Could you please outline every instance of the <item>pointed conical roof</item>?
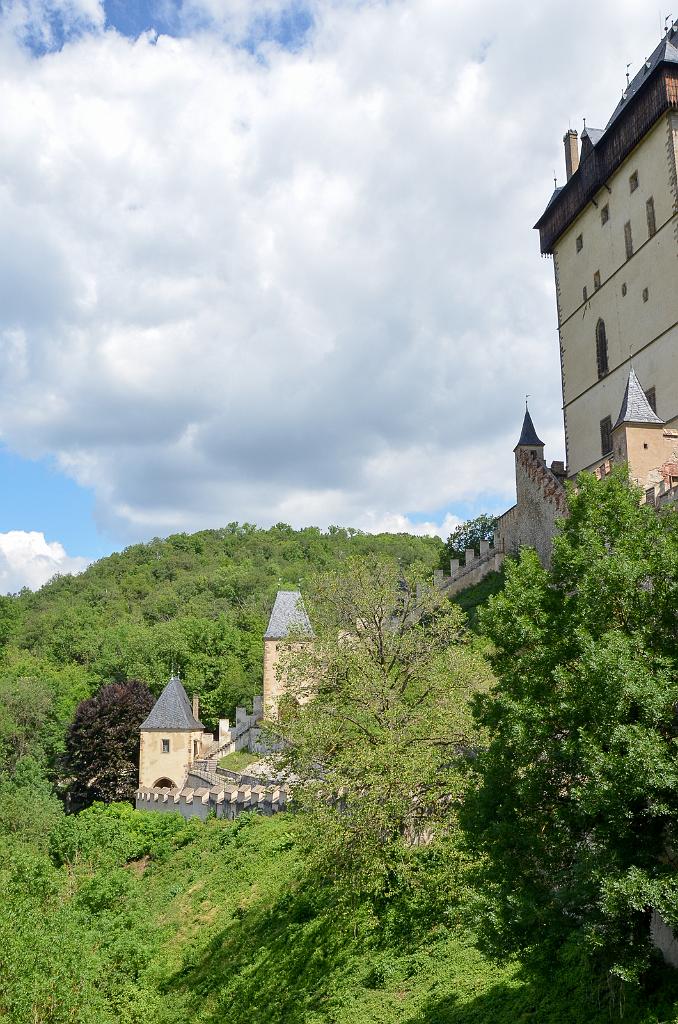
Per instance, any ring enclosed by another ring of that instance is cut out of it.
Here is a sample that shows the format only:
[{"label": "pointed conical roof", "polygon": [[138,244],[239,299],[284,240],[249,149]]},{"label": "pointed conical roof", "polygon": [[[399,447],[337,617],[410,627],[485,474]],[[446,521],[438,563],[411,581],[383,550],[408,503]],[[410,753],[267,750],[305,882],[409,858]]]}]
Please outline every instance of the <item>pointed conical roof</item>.
[{"label": "pointed conical roof", "polygon": [[613,429],[624,423],[647,423],[662,424],[663,422],[652,409],[633,367],[631,367],[619,415]]},{"label": "pointed conical roof", "polygon": [[544,442],[539,439],[536,433],[527,405],[525,413],[520,437],[516,447],[527,446],[533,447],[538,446],[544,447]]},{"label": "pointed conical roof", "polygon": [[303,604],[300,591],[289,591],[279,590],[277,594],[266,632],[264,636],[265,639],[282,639],[288,636],[290,632],[299,632],[313,636],[313,631]]},{"label": "pointed conical roof", "polygon": [[178,676],[172,676],[146,719],[141,726],[141,730],[154,730],[175,731],[179,730],[196,731],[205,729],[203,724],[194,717],[190,701]]}]

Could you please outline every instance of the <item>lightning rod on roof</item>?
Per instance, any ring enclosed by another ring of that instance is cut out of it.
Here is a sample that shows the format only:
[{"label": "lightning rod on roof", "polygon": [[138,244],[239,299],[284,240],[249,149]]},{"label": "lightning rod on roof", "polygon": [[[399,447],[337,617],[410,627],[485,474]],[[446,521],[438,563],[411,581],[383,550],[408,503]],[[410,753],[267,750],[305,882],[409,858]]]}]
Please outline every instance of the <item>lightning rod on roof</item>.
[{"label": "lightning rod on roof", "polygon": [[626,66],[626,73],[627,87],[629,86],[630,81],[629,68],[632,66],[632,62],[628,62]]}]

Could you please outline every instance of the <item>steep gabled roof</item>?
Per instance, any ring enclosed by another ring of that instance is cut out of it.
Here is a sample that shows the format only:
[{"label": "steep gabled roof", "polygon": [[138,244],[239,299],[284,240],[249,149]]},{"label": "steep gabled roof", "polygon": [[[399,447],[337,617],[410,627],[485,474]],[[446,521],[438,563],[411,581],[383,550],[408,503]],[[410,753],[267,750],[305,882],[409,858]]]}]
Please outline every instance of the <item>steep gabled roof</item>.
[{"label": "steep gabled roof", "polygon": [[640,71],[636,74],[624,91],[621,99],[614,111],[607,125],[606,130],[612,125],[629,102],[642,88],[644,84],[659,65],[667,63],[678,65],[678,26],[674,24],[644,64]]},{"label": "steep gabled roof", "polygon": [[292,632],[299,632],[312,636],[313,631],[303,604],[300,591],[281,591],[277,593],[264,639],[281,639],[287,637]]},{"label": "steep gabled roof", "polygon": [[191,704],[184,688],[178,676],[172,676],[146,719],[141,726],[141,730],[185,731],[196,731],[205,729],[203,724],[194,717]]},{"label": "steep gabled roof", "polygon": [[526,407],[521,434],[516,447],[527,446],[544,446],[544,442],[539,439],[533,424],[529,411]]},{"label": "steep gabled roof", "polygon": [[631,367],[619,415],[615,424],[615,428],[624,423],[634,424],[639,423],[647,423],[662,424],[663,422],[652,409],[633,367]]}]

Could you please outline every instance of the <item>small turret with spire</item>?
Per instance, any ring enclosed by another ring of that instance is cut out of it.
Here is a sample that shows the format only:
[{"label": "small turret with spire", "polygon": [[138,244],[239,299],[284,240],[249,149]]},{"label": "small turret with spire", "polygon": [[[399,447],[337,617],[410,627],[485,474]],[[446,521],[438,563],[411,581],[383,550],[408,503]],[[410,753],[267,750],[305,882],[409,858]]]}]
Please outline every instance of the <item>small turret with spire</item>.
[{"label": "small turret with spire", "polygon": [[525,413],[520,437],[514,451],[517,456],[519,450],[525,450],[532,451],[539,460],[544,464],[544,442],[540,440],[536,432],[529,410],[526,399],[525,409]]},{"label": "small turret with spire", "polygon": [[612,445],[615,464],[627,462],[630,478],[645,489],[659,482],[661,478],[661,467],[672,455],[673,441],[665,437],[665,423],[653,409],[632,365],[628,377],[618,417],[612,429]]}]

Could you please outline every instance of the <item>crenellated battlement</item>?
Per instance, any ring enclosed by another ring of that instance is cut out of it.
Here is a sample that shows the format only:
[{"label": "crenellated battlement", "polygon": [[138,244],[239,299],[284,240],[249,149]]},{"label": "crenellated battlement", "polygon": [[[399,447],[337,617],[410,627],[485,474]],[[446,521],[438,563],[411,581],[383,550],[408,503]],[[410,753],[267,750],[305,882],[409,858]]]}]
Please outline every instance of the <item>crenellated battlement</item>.
[{"label": "crenellated battlement", "polygon": [[288,789],[283,785],[272,786],[236,784],[217,785],[194,788],[186,786],[179,790],[164,788],[139,788],[136,793],[135,805],[137,809],[181,814],[186,820],[196,817],[204,822],[212,812],[219,818],[230,820],[247,811],[254,811],[268,816],[285,809],[288,802]]}]

